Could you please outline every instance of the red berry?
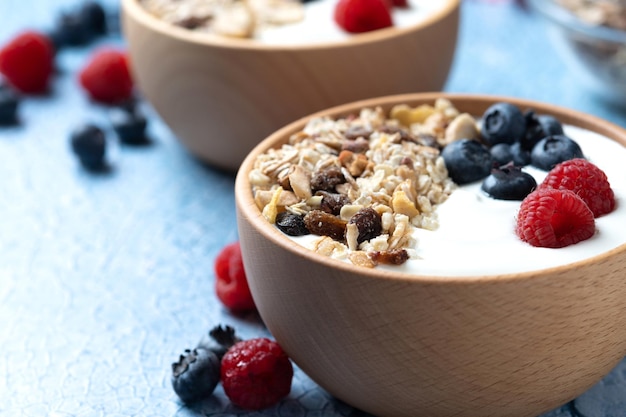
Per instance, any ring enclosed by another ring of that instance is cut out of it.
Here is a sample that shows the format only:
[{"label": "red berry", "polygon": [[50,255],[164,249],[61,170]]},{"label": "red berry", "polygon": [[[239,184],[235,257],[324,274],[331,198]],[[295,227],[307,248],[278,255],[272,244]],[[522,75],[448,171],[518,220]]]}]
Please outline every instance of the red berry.
[{"label": "red berry", "polygon": [[392,19],[387,0],[339,0],[335,7],[334,18],[338,25],[348,32],[353,33],[358,33],[371,31],[388,27],[393,25]]},{"label": "red berry", "polygon": [[393,7],[403,8],[407,8],[409,6],[408,4],[408,0],[392,0],[392,3]]},{"label": "red berry", "polygon": [[584,200],[596,217],[609,213],[614,209],[616,204],[613,190],[612,190],[605,173],[597,166],[585,159],[579,158],[575,158],[561,163],[554,167],[548,174],[539,188],[550,188],[571,190]]},{"label": "red berry", "polygon": [[108,104],[113,104],[122,102],[131,98],[133,87],[133,81],[130,70],[127,56],[124,52],[108,48],[104,48],[95,52],[87,64],[81,71],[79,75],[79,81],[82,86],[88,93],[93,100]]},{"label": "red berry", "polygon": [[234,242],[224,247],[216,258],[214,266],[215,267],[216,279],[215,285],[217,297],[226,307],[235,312],[242,312],[256,309],[248,284],[243,264],[239,242]]},{"label": "red berry", "polygon": [[587,239],[595,234],[595,224],[593,213],[581,198],[573,192],[568,190],[560,190],[549,188],[541,188],[531,193],[522,201],[517,219],[516,233],[520,239],[534,246],[554,248],[564,247]]},{"label": "red berry", "polygon": [[47,90],[49,80],[53,72],[54,62],[54,48],[52,43],[49,38],[42,34],[34,31],[27,31],[20,34],[7,43],[0,51],[0,71],[9,83],[18,90],[25,93],[41,93]]},{"label": "red berry", "polygon": [[270,407],[289,394],[293,375],[293,369],[290,359],[277,343],[266,338],[256,338],[239,342],[232,346],[223,357],[221,367],[221,381],[224,391],[233,404],[245,409],[258,410]]}]

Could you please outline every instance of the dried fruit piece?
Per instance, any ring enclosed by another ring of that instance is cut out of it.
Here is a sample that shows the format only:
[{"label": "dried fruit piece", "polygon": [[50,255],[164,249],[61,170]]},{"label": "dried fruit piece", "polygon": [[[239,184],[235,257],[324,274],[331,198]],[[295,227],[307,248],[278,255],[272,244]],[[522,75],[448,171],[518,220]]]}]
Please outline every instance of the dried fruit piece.
[{"label": "dried fruit piece", "polygon": [[358,229],[357,243],[361,243],[367,241],[380,235],[382,231],[382,221],[381,216],[377,211],[370,207],[365,207],[352,216],[349,221],[350,224],[355,224]]},{"label": "dried fruit piece", "polygon": [[311,188],[314,192],[319,190],[324,191],[335,191],[335,187],[340,184],[344,183],[346,181],[345,177],[341,171],[341,168],[337,166],[331,166],[321,170],[314,173],[312,177],[310,182]]},{"label": "dried fruit piece", "polygon": [[350,203],[350,199],[346,196],[342,194],[326,192],[327,191],[318,191],[315,195],[321,195],[322,199],[320,205],[320,210],[335,215],[339,215],[343,206]]},{"label": "dried fruit piece", "polygon": [[307,229],[304,221],[303,216],[295,214],[290,212],[285,211],[277,214],[275,223],[279,230],[286,234],[290,236],[300,236],[310,234],[309,230]]},{"label": "dried fruit piece", "polygon": [[344,238],[345,230],[347,222],[337,217],[320,210],[313,210],[305,215],[304,220],[307,229],[312,233],[321,236],[327,236],[337,241],[342,241]]},{"label": "dried fruit piece", "polygon": [[406,262],[409,258],[408,252],[404,249],[390,249],[392,250],[379,251],[375,251],[368,253],[369,257],[377,264],[400,265]]}]

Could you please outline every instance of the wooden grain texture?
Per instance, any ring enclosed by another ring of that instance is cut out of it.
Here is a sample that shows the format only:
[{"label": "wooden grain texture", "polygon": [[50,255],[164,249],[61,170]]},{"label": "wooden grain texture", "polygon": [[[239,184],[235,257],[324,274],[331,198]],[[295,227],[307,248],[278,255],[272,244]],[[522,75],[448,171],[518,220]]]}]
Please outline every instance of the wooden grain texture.
[{"label": "wooden grain texture", "polygon": [[[285,140],[288,134],[303,127],[305,118],[275,133],[255,149],[244,162],[237,177],[235,190],[239,231],[246,270],[252,292],[264,322],[295,362],[314,380],[332,394],[354,406],[379,416],[464,416],[531,417],[554,408],[581,394],[610,371],[626,355],[626,244],[602,255],[578,263],[536,272],[482,277],[428,277],[361,268],[317,255],[296,245],[266,222],[253,202],[247,177],[255,155]],[[524,108],[532,108],[541,113],[554,115],[564,122],[595,131],[626,145],[626,131],[594,117],[548,105],[500,97],[479,97],[447,94],[459,110],[480,115],[492,102],[505,100]],[[331,110],[328,114],[344,116],[363,106],[430,103],[441,94],[417,94],[365,101]]]},{"label": "wooden grain texture", "polygon": [[410,28],[390,28],[357,36],[346,42],[313,45],[302,47],[265,45],[251,40],[217,39],[166,24],[147,14],[135,0],[123,0],[123,26],[128,45],[133,70],[141,91],[180,140],[196,155],[214,166],[235,171],[249,151],[265,137],[279,128],[305,115],[330,107],[357,100],[393,94],[440,90],[445,83],[456,48],[459,19],[459,0],[447,0],[449,5],[430,18]]}]

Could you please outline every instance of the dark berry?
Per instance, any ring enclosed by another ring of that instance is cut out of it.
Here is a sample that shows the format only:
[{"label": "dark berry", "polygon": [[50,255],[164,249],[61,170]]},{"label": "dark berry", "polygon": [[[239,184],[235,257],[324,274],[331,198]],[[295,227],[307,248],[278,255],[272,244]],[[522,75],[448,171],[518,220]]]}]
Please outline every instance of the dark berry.
[{"label": "dark berry", "polygon": [[531,110],[525,113],[526,125],[526,132],[520,142],[523,149],[530,151],[540,140],[549,135],[563,134],[562,124],[555,117],[548,115],[537,115]]},{"label": "dark berry", "polygon": [[106,33],[106,15],[102,6],[98,3],[94,1],[85,1],[77,9],[68,11],[60,14],[56,23],[50,35],[57,50],[67,46],[83,46],[88,44],[96,38]]},{"label": "dark berry", "polygon": [[449,175],[455,183],[460,185],[470,183],[485,178],[490,172],[494,164],[494,160],[488,148],[477,141],[468,139],[462,139],[451,143],[443,149],[441,155],[445,162]]},{"label": "dark berry", "polygon": [[551,135],[539,141],[533,148],[531,152],[531,164],[536,167],[545,171],[549,171],[558,164],[564,161],[575,158],[583,158],[583,154],[579,145],[573,140],[564,135]]},{"label": "dark berry", "polygon": [[531,192],[538,187],[534,178],[529,174],[522,171],[520,167],[514,165],[510,163],[506,165],[492,170],[490,175],[482,182],[481,189],[491,197],[495,199],[506,200],[516,200],[521,201]]},{"label": "dark berry", "polygon": [[104,168],[105,164],[104,160],[106,148],[106,140],[104,131],[97,126],[91,124],[87,124],[77,128],[72,132],[70,137],[72,150],[76,154],[83,166],[91,170],[98,170]]},{"label": "dark berry", "polygon": [[310,233],[306,227],[303,216],[299,215],[286,211],[277,214],[275,223],[278,229],[284,233],[290,236],[300,236],[310,234]]},{"label": "dark berry", "polygon": [[514,165],[522,167],[528,165],[531,161],[531,156],[529,150],[523,149],[520,142],[516,142],[510,146],[510,150],[512,154]]},{"label": "dark berry", "polygon": [[509,162],[513,161],[513,155],[511,149],[511,145],[504,143],[500,143],[495,145],[490,148],[490,152],[494,160],[499,166],[508,164]]},{"label": "dark berry", "polygon": [[174,390],[181,400],[186,403],[190,403],[208,398],[212,394],[220,379],[220,360],[216,354],[210,350],[199,348],[191,350],[186,350],[180,357],[178,361],[172,364],[172,374],[171,381]]},{"label": "dark berry", "polygon": [[221,382],[225,393],[232,403],[242,408],[250,410],[259,410],[273,406],[290,393],[293,374],[293,367],[289,358],[279,344],[266,338],[256,338],[239,342],[232,346],[223,357],[221,367]]},{"label": "dark berry", "polygon": [[356,224],[358,232],[357,243],[361,243],[365,241],[368,241],[380,235],[382,231],[382,220],[381,216],[377,211],[370,207],[366,207],[356,212],[349,220],[348,224]]},{"label": "dark berry", "polygon": [[17,113],[20,101],[20,97],[14,89],[7,85],[0,84],[0,125],[6,126],[15,124],[18,122]]},{"label": "dark berry", "polygon": [[526,129],[526,121],[523,114],[516,106],[509,103],[501,102],[491,105],[485,112],[482,117],[482,122],[481,135],[485,142],[492,146],[499,143],[506,143],[511,144],[522,139]]},{"label": "dark berry", "polygon": [[147,119],[139,109],[133,106],[114,106],[109,111],[109,119],[115,132],[122,143],[134,145],[140,145],[150,143],[146,135]]},{"label": "dark berry", "polygon": [[236,336],[234,328],[230,326],[224,326],[218,325],[213,328],[203,336],[197,346],[197,347],[211,351],[216,354],[220,361],[228,349],[233,345],[242,340]]}]

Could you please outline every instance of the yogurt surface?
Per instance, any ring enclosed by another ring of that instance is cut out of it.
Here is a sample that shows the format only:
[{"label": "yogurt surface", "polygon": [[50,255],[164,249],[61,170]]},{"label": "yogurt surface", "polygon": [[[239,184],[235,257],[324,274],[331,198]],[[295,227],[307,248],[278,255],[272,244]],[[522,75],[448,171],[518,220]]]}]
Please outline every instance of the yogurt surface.
[{"label": "yogurt surface", "polygon": [[[458,187],[436,210],[440,226],[434,231],[418,228],[414,230],[417,258],[412,258],[402,265],[396,266],[379,265],[378,268],[428,276],[478,276],[488,274],[505,274],[531,271],[559,266],[593,257],[608,251],[626,243],[626,176],[622,167],[626,160],[626,148],[620,144],[595,133],[571,126],[564,126],[565,133],[580,145],[586,158],[602,169],[606,174],[615,194],[616,206],[614,211],[596,219],[596,233],[592,238],[564,248],[555,249],[534,247],[520,240],[514,230],[520,201],[506,201],[492,199],[480,190],[481,182]],[[309,235],[292,239],[309,248],[318,236]],[[547,173],[529,166],[524,168],[540,183]]]},{"label": "yogurt surface", "polygon": [[[359,34],[348,33],[338,26],[334,19],[334,11],[337,0],[314,0],[304,4],[304,19],[297,23],[271,27],[260,28],[256,34],[256,38],[261,42],[274,45],[299,45],[326,42],[336,42],[346,40]],[[394,27],[403,28],[417,24],[436,12],[443,9],[446,4],[446,1],[418,0],[409,0],[409,8],[403,8],[393,7],[392,16]]]}]

